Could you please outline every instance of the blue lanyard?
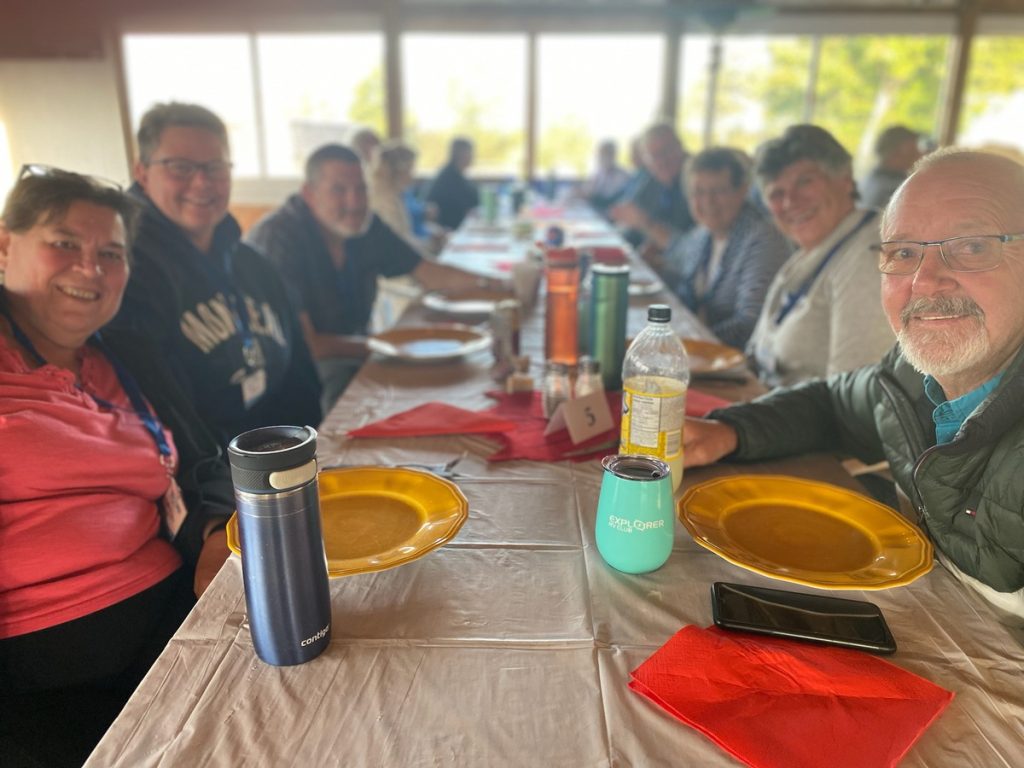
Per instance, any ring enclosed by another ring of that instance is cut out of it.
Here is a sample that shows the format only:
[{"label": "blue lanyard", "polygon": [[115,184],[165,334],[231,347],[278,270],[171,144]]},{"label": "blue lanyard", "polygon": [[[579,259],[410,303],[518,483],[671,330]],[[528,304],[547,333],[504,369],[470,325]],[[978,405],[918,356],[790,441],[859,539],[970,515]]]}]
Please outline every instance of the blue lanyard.
[{"label": "blue lanyard", "polygon": [[226,298],[234,321],[236,330],[241,337],[243,358],[249,369],[257,369],[259,360],[256,342],[249,325],[248,312],[244,297],[231,279],[235,244],[225,250],[221,262],[220,268],[204,253],[199,262],[209,278]]},{"label": "blue lanyard", "polygon": [[787,292],[784,302],[773,321],[779,326],[788,315],[808,292],[810,288],[832,259],[851,238],[855,236],[864,225],[874,218],[876,211],[869,209],[854,228],[839,240],[828,252],[818,265],[811,275],[806,278],[795,292]]},{"label": "blue lanyard", "polygon": [[[105,356],[113,368],[120,384],[130,400],[134,411],[155,443],[163,463],[169,468],[172,451],[162,427],[158,419],[145,402],[140,389],[134,378],[112,354],[106,346],[97,331],[90,339]],[[4,314],[10,325],[15,339],[34,359],[41,366],[49,364],[13,318],[5,306],[0,306],[0,314]],[[87,391],[76,382],[76,386],[87,394],[101,407],[114,410],[117,406]]]}]

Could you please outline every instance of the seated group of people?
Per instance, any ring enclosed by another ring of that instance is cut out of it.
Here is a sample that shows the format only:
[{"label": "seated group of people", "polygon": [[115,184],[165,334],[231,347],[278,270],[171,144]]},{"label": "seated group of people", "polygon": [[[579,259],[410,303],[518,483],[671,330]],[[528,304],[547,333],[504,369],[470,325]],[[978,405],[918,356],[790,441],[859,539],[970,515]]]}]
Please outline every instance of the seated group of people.
[{"label": "seated group of people", "polygon": [[[0,453],[0,542],[0,741],[10,758],[33,766],[81,763],[225,558],[224,524],[233,509],[231,482],[221,450],[236,433],[267,424],[319,424],[321,387],[344,379],[359,363],[377,275],[413,274],[427,286],[478,286],[479,277],[433,263],[371,211],[361,157],[349,147],[329,144],[309,156],[302,188],[244,238],[228,210],[232,168],[225,124],[201,106],[170,104],[150,109],[139,125],[135,183],[127,194],[86,176],[28,165],[7,200],[0,224],[0,432],[8,449]],[[1024,167],[1003,158],[971,152],[938,152],[924,160],[882,215],[856,207],[848,154],[822,129],[797,125],[759,153],[755,172],[775,225],[746,200],[746,169],[730,149],[704,152],[690,164],[685,183],[699,227],[685,234],[678,194],[650,186],[644,198],[666,218],[639,223],[663,234],[669,252],[688,244],[675,269],[715,331],[728,340],[750,334],[757,364],[776,381],[809,380],[687,423],[686,463],[755,459],[834,448],[871,463],[885,458],[950,570],[1008,612],[1024,617],[1024,483],[1017,469],[1024,430],[1024,350]],[[652,154],[675,156],[676,150],[658,129]],[[743,266],[739,252],[771,263],[768,269]],[[750,308],[757,291],[767,291],[760,320]],[[786,237],[800,248],[789,256]]]},{"label": "seated group of people", "polygon": [[222,450],[235,435],[261,425],[321,423],[321,389],[339,384],[329,361],[360,360],[378,275],[412,274],[427,287],[479,287],[481,277],[426,260],[414,242],[398,235],[370,210],[361,158],[345,145],[327,145],[310,156],[303,188],[244,239],[229,209],[232,169],[226,126],[215,114],[197,105],[171,103],[152,108],[140,121],[134,183],[128,191],[75,172],[27,165],[5,203],[0,231],[0,435],[7,450],[0,452],[0,754],[17,765],[80,765],[228,555],[224,526],[234,507],[233,488]]}]

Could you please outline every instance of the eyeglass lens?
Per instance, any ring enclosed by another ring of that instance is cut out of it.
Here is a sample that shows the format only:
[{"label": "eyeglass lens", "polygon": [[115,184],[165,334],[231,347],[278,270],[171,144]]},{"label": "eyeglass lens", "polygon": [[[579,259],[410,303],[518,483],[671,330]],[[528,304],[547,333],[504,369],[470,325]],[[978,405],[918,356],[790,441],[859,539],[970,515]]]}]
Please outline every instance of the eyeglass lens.
[{"label": "eyeglass lens", "polygon": [[1000,236],[987,236],[961,237],[924,245],[916,242],[893,242],[883,243],[880,250],[880,271],[890,274],[910,274],[916,272],[922,262],[927,247],[938,245],[942,259],[951,270],[965,272],[990,270],[999,265],[1002,255],[1002,242]]},{"label": "eyeglass lens", "polygon": [[214,180],[222,180],[228,177],[231,167],[230,163],[223,161],[213,161],[201,163],[181,158],[166,158],[154,162],[164,166],[171,175],[179,179],[189,179],[201,170],[207,178]]}]

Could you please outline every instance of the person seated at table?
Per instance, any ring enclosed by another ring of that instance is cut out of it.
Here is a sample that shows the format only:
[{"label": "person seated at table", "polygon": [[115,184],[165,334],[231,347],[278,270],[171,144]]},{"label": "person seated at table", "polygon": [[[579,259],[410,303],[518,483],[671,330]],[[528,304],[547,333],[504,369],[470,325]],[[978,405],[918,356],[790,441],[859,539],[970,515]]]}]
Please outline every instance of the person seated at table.
[{"label": "person seated at table", "polygon": [[617,162],[617,143],[610,139],[599,142],[596,155],[596,166],[594,174],[582,184],[579,193],[597,212],[604,214],[610,206],[616,203],[630,181],[630,174]]},{"label": "person seated at table", "polygon": [[698,226],[689,233],[672,240],[666,253],[662,277],[681,299],[723,343],[744,349],[759,316],[767,290],[775,274],[790,254],[791,248],[768,217],[748,200],[750,160],[741,151],[725,147],[714,147],[700,152],[688,162],[685,173],[687,195],[692,214]]},{"label": "person seated at table", "polygon": [[878,361],[893,343],[892,332],[876,299],[880,282],[873,249],[878,241],[879,216],[875,210],[858,208],[850,155],[829,132],[815,125],[793,125],[781,137],[766,142],[756,151],[755,170],[761,192],[779,230],[799,247],[779,270],[770,286],[747,349],[763,382],[770,386],[789,384]]},{"label": "person seated at table", "polygon": [[922,154],[919,148],[920,134],[901,125],[895,125],[886,129],[878,136],[874,148],[877,164],[870,172],[861,185],[862,203],[868,207],[882,208],[886,205],[898,187],[907,177],[909,171]]},{"label": "person seated at table", "polygon": [[448,161],[431,183],[426,194],[426,201],[437,206],[437,223],[449,230],[455,230],[460,226],[468,213],[479,205],[480,200],[478,187],[465,176],[474,159],[474,145],[468,138],[458,137],[450,143]]},{"label": "person seated at table", "polygon": [[428,226],[426,206],[413,193],[414,170],[417,152],[401,141],[389,141],[374,149],[369,167],[369,198],[371,210],[393,231],[410,242],[429,251],[439,250],[437,241],[431,241],[431,232]]},{"label": "person seated at table", "polygon": [[276,264],[287,286],[323,383],[325,410],[340,395],[367,356],[366,335],[377,291],[377,277],[411,274],[426,290],[465,291],[475,289],[504,289],[504,281],[480,276],[424,259],[414,247],[385,224],[369,207],[367,187],[359,157],[351,148],[330,143],[314,151],[305,163],[305,180],[301,191],[258,222],[246,236],[246,241]]},{"label": "person seated at table", "polygon": [[694,225],[683,187],[682,172],[688,156],[673,126],[665,121],[648,127],[642,135],[643,163],[648,175],[646,182],[638,187],[630,197],[626,197],[609,211],[614,222],[635,232],[629,241],[640,244],[645,256],[650,258],[655,266],[660,263],[660,256],[674,238],[689,231]]},{"label": "person seated at table", "polygon": [[807,452],[841,450],[870,464],[886,459],[896,483],[909,500],[937,548],[940,562],[995,604],[1024,620],[1024,474],[1020,470],[1021,445],[1024,440],[1024,234],[1024,166],[997,156],[959,150],[942,150],[923,159],[896,193],[884,215],[876,264],[882,275],[880,303],[899,342],[879,363],[773,392],[755,402],[712,412],[707,420],[688,420],[684,432],[686,465],[695,466],[723,459],[756,460]]},{"label": "person seated at table", "polygon": [[153,106],[142,118],[138,132],[138,159],[131,193],[142,203],[139,230],[132,247],[135,264],[115,326],[134,330],[159,344],[206,424],[215,432],[224,446],[237,434],[261,426],[281,424],[318,426],[320,419],[318,376],[281,280],[271,263],[240,241],[240,228],[228,211],[232,166],[226,129],[219,117],[199,105],[172,103]]},{"label": "person seated at table", "polygon": [[9,195],[0,222],[0,474],[0,764],[42,766],[81,765],[182,620],[228,554],[222,526],[234,507],[229,469],[218,459],[219,449],[164,366],[161,353],[144,338],[100,330],[117,310],[131,269],[130,234],[134,205],[121,191],[81,175],[40,166],[27,166]]},{"label": "person seated at table", "polygon": [[381,145],[382,140],[377,131],[368,126],[356,126],[349,132],[346,144],[356,151],[365,167],[369,167],[373,159],[374,151]]}]

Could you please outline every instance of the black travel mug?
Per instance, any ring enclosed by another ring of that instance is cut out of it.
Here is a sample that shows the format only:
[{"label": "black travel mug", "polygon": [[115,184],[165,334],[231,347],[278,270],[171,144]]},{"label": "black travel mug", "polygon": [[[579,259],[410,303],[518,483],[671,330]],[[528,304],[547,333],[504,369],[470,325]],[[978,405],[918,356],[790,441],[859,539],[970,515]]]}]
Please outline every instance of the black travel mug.
[{"label": "black travel mug", "polygon": [[256,653],[265,663],[282,666],[304,663],[318,656],[329,644],[331,621],[329,588],[319,506],[316,454],[317,432],[311,427],[278,426],[253,429],[234,438],[227,447],[235,492],[245,594],[250,628]]}]

